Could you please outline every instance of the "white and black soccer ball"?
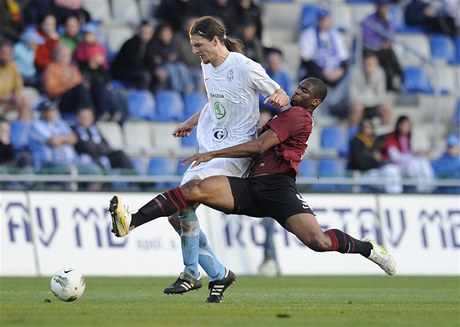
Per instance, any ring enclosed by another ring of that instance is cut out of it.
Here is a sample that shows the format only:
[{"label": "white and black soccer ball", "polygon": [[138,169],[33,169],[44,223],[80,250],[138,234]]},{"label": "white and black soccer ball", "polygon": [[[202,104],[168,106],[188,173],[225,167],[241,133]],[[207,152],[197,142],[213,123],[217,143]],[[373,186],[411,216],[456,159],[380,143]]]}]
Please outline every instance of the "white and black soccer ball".
[{"label": "white and black soccer ball", "polygon": [[85,280],[83,276],[79,271],[72,268],[63,268],[58,271],[52,276],[51,281],[51,289],[53,293],[58,299],[62,301],[69,302],[74,301],[78,299],[83,295],[85,288]]}]

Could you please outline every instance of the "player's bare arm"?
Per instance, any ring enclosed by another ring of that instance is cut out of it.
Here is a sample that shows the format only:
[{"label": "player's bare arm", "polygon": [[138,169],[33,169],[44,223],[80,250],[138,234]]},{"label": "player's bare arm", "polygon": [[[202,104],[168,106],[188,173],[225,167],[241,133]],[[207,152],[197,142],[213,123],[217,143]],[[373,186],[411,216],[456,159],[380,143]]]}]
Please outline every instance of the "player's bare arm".
[{"label": "player's bare arm", "polygon": [[188,137],[193,129],[197,126],[199,118],[201,114],[201,110],[200,110],[190,117],[184,122],[180,124],[176,127],[172,133],[173,137]]},{"label": "player's bare arm", "polygon": [[199,153],[186,158],[182,162],[183,166],[193,163],[191,168],[195,167],[202,162],[206,162],[216,158],[238,158],[251,157],[259,155],[281,143],[276,133],[273,130],[269,129],[261,135],[258,139],[230,147],[215,151],[212,151],[204,153]]},{"label": "player's bare arm", "polygon": [[289,104],[290,99],[286,92],[282,89],[278,89],[271,95],[265,99],[264,104],[268,103],[280,108],[285,106]]}]

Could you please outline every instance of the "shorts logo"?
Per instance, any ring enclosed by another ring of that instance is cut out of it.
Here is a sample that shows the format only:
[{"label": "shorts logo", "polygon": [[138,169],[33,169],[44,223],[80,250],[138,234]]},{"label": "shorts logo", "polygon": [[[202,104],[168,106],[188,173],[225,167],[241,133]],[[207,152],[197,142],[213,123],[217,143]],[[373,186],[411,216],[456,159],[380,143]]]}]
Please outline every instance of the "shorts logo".
[{"label": "shorts logo", "polygon": [[226,115],[226,111],[223,105],[218,102],[217,101],[214,105],[214,107],[215,115],[217,119],[221,119]]},{"label": "shorts logo", "polygon": [[306,202],[302,197],[300,194],[296,194],[296,195],[299,200],[300,201],[302,202],[302,206],[304,209],[308,209],[309,207],[309,206]]},{"label": "shorts logo", "polygon": [[217,129],[213,129],[213,140],[216,142],[220,142],[226,138],[227,138],[228,134],[228,133],[225,129],[215,128]]},{"label": "shorts logo", "polygon": [[227,79],[230,83],[233,80],[234,76],[234,70],[233,68],[229,70],[227,75]]}]

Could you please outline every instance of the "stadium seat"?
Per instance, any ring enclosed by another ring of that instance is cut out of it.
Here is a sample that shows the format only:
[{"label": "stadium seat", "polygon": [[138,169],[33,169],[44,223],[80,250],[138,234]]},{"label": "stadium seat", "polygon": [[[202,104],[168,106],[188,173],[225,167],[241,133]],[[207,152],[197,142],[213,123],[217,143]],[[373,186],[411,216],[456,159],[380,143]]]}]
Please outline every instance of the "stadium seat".
[{"label": "stadium seat", "polygon": [[459,74],[460,71],[457,71],[450,66],[446,65],[430,67],[429,72],[429,77],[432,82],[432,88],[436,91],[438,86],[441,94],[445,95],[446,94],[459,94],[460,90],[460,86],[458,84],[455,74]]},{"label": "stadium seat", "polygon": [[419,93],[432,94],[433,90],[431,86],[427,72],[421,67],[406,67],[403,72],[404,88],[406,92],[411,93]]},{"label": "stadium seat", "polygon": [[197,134],[196,129],[193,129],[189,136],[181,138],[182,147],[196,150],[198,150],[198,145]]},{"label": "stadium seat", "polygon": [[207,102],[207,97],[205,93],[201,92],[189,92],[191,93],[187,93],[184,95],[185,117],[187,118],[191,116],[197,112],[202,109]]},{"label": "stadium seat", "polygon": [[397,33],[395,39],[395,52],[401,65],[404,67],[413,66],[419,66],[425,63],[430,61],[431,56],[431,52],[429,40],[428,36],[424,34],[420,33],[419,34]]},{"label": "stadium seat", "polygon": [[[176,175],[177,171],[177,160],[167,157],[152,157],[149,162],[148,174],[151,176],[159,176]],[[165,189],[170,188],[176,186],[177,182],[159,182],[155,184],[155,188],[160,189]]]},{"label": "stadium seat", "polygon": [[106,38],[106,42],[110,58],[114,58],[116,54],[121,48],[124,43],[134,35],[133,30],[129,27],[125,25],[117,25],[115,26],[111,25],[107,25],[103,30]]},{"label": "stadium seat", "polygon": [[347,138],[344,132],[341,127],[337,126],[324,126],[321,131],[320,138],[321,151],[326,152],[330,152],[330,154],[335,154],[345,156],[348,154],[348,142],[346,142]]},{"label": "stadium seat", "polygon": [[455,39],[455,49],[456,49],[454,58],[451,64],[460,65],[460,36],[457,36]]},{"label": "stadium seat", "polygon": [[[323,158],[318,161],[318,166],[317,173],[319,180],[322,177],[332,178],[333,177],[345,177],[345,166],[342,160],[330,158]],[[344,189],[344,187],[340,185],[328,184],[313,184],[313,190],[318,191],[334,191]]]},{"label": "stadium seat", "polygon": [[181,138],[175,138],[171,135],[173,131],[177,125],[176,123],[152,122],[150,125],[150,133],[152,136],[154,149],[160,153],[164,153],[178,157],[181,156],[186,156],[190,154],[195,152],[194,149],[183,148]]},{"label": "stadium seat", "polygon": [[139,156],[131,156],[129,158],[136,172],[140,175],[144,175],[146,172],[146,165],[143,158]]},{"label": "stadium seat", "polygon": [[173,121],[180,121],[184,119],[184,103],[182,97],[180,93],[172,90],[163,90],[155,92],[156,108],[156,114],[153,120],[160,121],[166,121],[164,122]]},{"label": "stadium seat", "polygon": [[140,156],[144,155],[149,154],[154,147],[150,130],[150,126],[149,122],[145,122],[135,121],[137,122],[127,121],[123,126],[123,133],[125,146],[124,149],[128,155],[136,156],[136,155]]},{"label": "stadium seat", "polygon": [[112,20],[109,2],[109,0],[86,0],[84,1],[84,5],[83,7],[91,14],[91,18],[94,20],[99,20],[103,22],[104,23],[110,22]]},{"label": "stadium seat", "polygon": [[431,58],[437,60],[441,60],[450,63],[454,62],[455,58],[455,46],[451,38],[447,36],[443,35],[435,35],[430,37],[429,42],[430,44]]},{"label": "stadium seat", "polygon": [[456,126],[460,126],[460,98],[459,98],[456,103],[455,114],[454,121],[456,125]]},{"label": "stadium seat", "polygon": [[29,146],[29,136],[31,124],[30,122],[22,121],[20,120],[10,121],[11,130],[10,133],[11,143],[15,150],[19,151],[23,151],[28,150]]},{"label": "stadium seat", "polygon": [[304,158],[299,164],[299,171],[298,176],[301,177],[315,177],[316,175],[316,162],[310,159],[308,159]]},{"label": "stadium seat", "polygon": [[317,22],[317,18],[319,7],[314,5],[305,5],[302,7],[302,11],[300,17],[300,26],[301,30],[303,30],[311,27],[315,27]]},{"label": "stadium seat", "polygon": [[128,92],[127,96],[127,100],[128,108],[130,114],[133,118],[141,120],[153,120],[156,115],[156,108],[155,100],[151,92],[144,90],[133,90]]},{"label": "stadium seat", "polygon": [[126,0],[111,0],[112,8],[112,12],[113,20],[122,23],[127,23],[136,26],[140,23],[141,17],[137,1],[132,1],[127,4]]},{"label": "stadium seat", "polygon": [[116,150],[124,149],[123,132],[119,124],[115,122],[99,121],[96,124],[100,131],[103,136],[112,148]]}]

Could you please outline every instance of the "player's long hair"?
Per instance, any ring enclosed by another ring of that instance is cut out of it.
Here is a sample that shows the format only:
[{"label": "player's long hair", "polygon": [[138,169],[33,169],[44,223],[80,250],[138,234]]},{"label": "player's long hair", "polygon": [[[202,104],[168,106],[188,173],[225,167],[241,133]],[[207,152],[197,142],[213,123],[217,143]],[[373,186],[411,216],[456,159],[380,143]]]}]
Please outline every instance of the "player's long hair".
[{"label": "player's long hair", "polygon": [[189,36],[198,35],[208,40],[208,41],[212,41],[214,37],[218,37],[221,43],[223,43],[230,52],[234,52],[243,53],[243,44],[241,40],[231,37],[226,34],[226,29],[223,23],[217,19],[211,16],[205,16],[195,19],[189,30]]}]

